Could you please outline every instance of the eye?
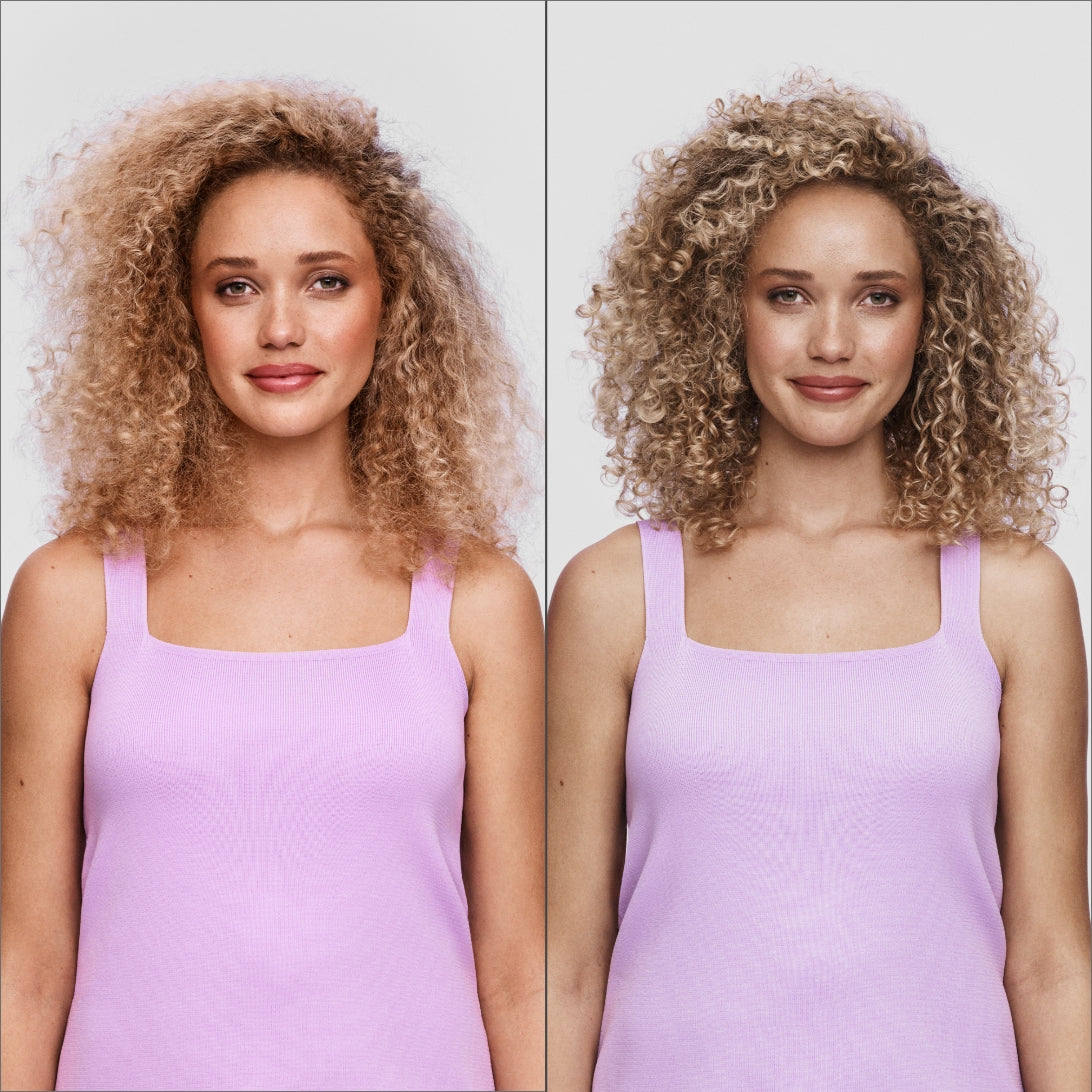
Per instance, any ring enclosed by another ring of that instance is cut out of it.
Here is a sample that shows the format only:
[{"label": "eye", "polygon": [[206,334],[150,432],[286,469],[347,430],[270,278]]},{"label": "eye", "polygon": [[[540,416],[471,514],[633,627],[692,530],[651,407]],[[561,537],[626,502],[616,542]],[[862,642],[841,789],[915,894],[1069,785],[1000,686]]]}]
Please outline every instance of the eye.
[{"label": "eye", "polygon": [[217,294],[226,297],[242,297],[253,291],[252,286],[245,281],[239,280],[233,280],[219,285],[216,290]]},{"label": "eye", "polygon": [[891,293],[885,290],[875,290],[868,293],[865,298],[871,306],[880,307],[887,307],[892,306],[898,302],[898,299]]},{"label": "eye", "polygon": [[794,288],[781,288],[771,292],[768,297],[773,302],[788,304],[795,304],[801,302],[803,298],[802,292]]},{"label": "eye", "polygon": [[342,275],[325,274],[318,277],[312,282],[313,286],[321,292],[333,292],[338,291],[348,286],[348,282]]}]

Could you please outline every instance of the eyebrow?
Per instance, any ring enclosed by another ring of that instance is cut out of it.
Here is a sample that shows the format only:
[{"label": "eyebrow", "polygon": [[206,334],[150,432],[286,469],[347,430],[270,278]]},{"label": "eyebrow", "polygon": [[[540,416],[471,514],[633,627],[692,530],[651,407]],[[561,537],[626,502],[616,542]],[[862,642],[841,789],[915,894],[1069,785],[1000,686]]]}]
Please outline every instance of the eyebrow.
[{"label": "eyebrow", "polygon": [[[806,270],[777,267],[771,267],[763,270],[757,275],[761,277],[768,276],[775,276],[800,281],[811,281],[815,279],[813,274]],[[905,281],[909,279],[898,270],[866,270],[859,272],[855,275],[854,280],[859,281],[886,280],[895,279]]]},{"label": "eyebrow", "polygon": [[[351,255],[337,250],[325,250],[300,254],[296,260],[296,265],[311,265],[329,261],[357,261]],[[254,258],[238,256],[224,256],[216,258],[209,262],[205,268],[206,272],[215,268],[224,267],[232,269],[254,269],[258,267],[258,263]]]},{"label": "eyebrow", "polygon": [[245,257],[217,257],[208,263],[206,267],[206,271],[219,267],[224,267],[236,269],[251,269],[257,267],[257,263],[254,259]]},{"label": "eyebrow", "polygon": [[337,250],[327,250],[325,251],[308,252],[300,255],[297,259],[297,264],[302,265],[316,264],[331,261],[356,261],[351,255]]},{"label": "eyebrow", "polygon": [[870,270],[862,271],[856,274],[855,279],[859,281],[888,280],[895,279],[905,281],[910,280],[907,276],[896,270],[889,270]]},{"label": "eyebrow", "polygon": [[779,267],[771,267],[761,271],[758,276],[775,276],[782,277],[794,280],[805,281],[814,280],[813,274],[804,270]]}]

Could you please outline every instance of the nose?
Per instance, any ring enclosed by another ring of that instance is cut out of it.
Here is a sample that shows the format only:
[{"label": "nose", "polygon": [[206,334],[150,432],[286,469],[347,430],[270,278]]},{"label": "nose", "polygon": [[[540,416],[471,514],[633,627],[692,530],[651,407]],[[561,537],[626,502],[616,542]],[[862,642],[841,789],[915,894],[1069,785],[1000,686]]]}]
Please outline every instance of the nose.
[{"label": "nose", "polygon": [[817,310],[809,333],[808,352],[810,358],[832,364],[852,358],[855,346],[852,320],[840,307],[830,307]]},{"label": "nose", "polygon": [[282,348],[302,345],[305,338],[305,332],[300,303],[295,300],[290,293],[271,293],[264,299],[260,328],[258,334],[260,343],[263,347]]}]

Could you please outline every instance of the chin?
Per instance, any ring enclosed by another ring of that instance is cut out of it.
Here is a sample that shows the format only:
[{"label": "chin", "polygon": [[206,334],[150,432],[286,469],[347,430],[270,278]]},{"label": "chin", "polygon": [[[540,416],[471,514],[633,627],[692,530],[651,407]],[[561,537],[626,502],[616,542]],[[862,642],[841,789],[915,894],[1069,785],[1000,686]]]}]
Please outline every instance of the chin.
[{"label": "chin", "polygon": [[794,430],[791,434],[798,443],[810,447],[832,449],[850,447],[866,439],[871,430],[862,431],[857,429],[802,429]]},{"label": "chin", "polygon": [[237,420],[243,433],[257,438],[290,440],[305,438],[319,433],[332,426],[333,422],[295,419],[242,418],[237,416]]},{"label": "chin", "polygon": [[875,432],[882,429],[882,419],[874,423],[869,414],[867,420],[861,420],[861,415],[836,412],[805,415],[803,419],[786,417],[780,426],[796,443],[816,448],[834,448],[849,447],[867,439]]}]

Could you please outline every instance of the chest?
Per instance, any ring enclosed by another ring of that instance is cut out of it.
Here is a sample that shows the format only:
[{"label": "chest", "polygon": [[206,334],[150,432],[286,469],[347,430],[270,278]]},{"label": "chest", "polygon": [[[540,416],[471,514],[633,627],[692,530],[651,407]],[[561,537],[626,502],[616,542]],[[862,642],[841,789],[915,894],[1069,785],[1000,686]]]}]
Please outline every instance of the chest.
[{"label": "chest", "polygon": [[883,532],[825,543],[801,541],[786,535],[751,533],[728,550],[702,554],[687,546],[684,551],[686,631],[692,640],[716,647],[765,652],[809,653],[893,648],[922,642],[940,630],[941,600],[939,550],[914,537]]},{"label": "chest", "polygon": [[300,651],[359,647],[392,641],[407,630],[411,584],[401,573],[379,569],[353,540],[340,536],[318,536],[276,543],[226,539],[209,534],[194,536],[174,549],[167,565],[148,576],[148,628],[153,637],[168,643],[192,647],[247,652]]}]

